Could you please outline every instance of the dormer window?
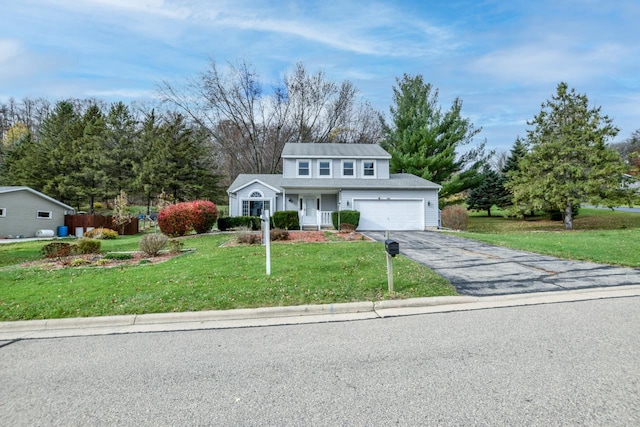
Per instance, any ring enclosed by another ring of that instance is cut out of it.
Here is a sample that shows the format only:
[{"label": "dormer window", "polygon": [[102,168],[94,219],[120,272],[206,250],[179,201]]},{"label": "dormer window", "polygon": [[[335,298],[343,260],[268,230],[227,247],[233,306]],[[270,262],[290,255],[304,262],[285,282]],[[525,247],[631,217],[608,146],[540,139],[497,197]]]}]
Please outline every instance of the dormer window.
[{"label": "dormer window", "polygon": [[324,160],[318,162],[318,175],[321,177],[331,177],[331,161],[324,161]]},{"label": "dormer window", "polygon": [[308,160],[298,160],[297,165],[297,175],[300,177],[309,177],[310,175],[310,163],[312,163]]},{"label": "dormer window", "polygon": [[355,162],[352,160],[343,160],[342,163],[342,176],[345,177],[351,177],[355,176]]},{"label": "dormer window", "polygon": [[373,161],[364,161],[363,164],[363,177],[367,178],[371,178],[375,177],[375,162]]}]

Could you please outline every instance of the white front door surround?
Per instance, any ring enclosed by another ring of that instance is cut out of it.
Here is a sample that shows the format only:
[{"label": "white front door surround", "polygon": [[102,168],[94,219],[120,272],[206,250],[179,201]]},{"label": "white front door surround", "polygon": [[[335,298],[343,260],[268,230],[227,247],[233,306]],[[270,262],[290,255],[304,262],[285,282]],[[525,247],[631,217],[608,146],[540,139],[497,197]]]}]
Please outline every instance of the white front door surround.
[{"label": "white front door surround", "polygon": [[302,225],[317,225],[317,213],[318,197],[314,196],[304,196],[302,199]]}]

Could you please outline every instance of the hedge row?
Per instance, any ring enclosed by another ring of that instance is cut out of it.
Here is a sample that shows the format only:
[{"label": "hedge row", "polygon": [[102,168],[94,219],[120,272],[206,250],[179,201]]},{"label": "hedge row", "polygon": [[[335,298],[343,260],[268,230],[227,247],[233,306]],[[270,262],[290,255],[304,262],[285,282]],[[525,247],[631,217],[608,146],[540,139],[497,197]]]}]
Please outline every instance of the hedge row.
[{"label": "hedge row", "polygon": [[261,218],[256,216],[241,216],[237,217],[222,217],[218,219],[218,229],[221,231],[226,231],[233,228],[245,227],[249,228],[253,230],[260,230],[261,226]]}]

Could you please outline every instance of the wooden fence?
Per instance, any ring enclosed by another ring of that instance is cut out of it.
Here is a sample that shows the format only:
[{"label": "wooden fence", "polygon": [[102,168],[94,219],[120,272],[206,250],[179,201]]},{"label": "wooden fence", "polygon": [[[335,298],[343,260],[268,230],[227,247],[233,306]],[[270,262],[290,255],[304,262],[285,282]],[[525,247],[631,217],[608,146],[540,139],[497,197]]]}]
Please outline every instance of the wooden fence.
[{"label": "wooden fence", "polygon": [[76,229],[82,228],[83,234],[91,228],[100,228],[100,227],[112,229],[116,231],[120,234],[129,235],[136,235],[139,231],[138,217],[131,218],[131,222],[124,225],[124,233],[122,233],[122,228],[113,224],[112,216],[93,215],[83,214],[81,215],[65,215],[65,226],[67,226],[69,234],[73,235],[77,235]]}]

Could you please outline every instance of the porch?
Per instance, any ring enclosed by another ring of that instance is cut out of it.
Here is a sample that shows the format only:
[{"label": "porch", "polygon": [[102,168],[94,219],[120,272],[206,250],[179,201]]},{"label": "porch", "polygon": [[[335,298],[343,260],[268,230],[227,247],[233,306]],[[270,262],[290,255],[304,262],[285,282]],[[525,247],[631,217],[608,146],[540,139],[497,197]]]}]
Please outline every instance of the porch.
[{"label": "porch", "polygon": [[305,211],[298,211],[299,216],[300,226],[302,230],[315,230],[330,229],[334,229],[331,216],[332,216],[332,211],[316,211],[315,218],[305,215]]}]

